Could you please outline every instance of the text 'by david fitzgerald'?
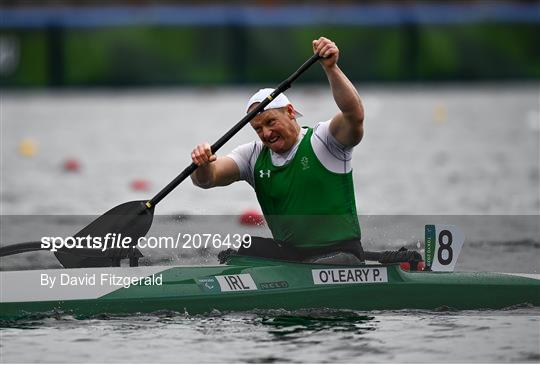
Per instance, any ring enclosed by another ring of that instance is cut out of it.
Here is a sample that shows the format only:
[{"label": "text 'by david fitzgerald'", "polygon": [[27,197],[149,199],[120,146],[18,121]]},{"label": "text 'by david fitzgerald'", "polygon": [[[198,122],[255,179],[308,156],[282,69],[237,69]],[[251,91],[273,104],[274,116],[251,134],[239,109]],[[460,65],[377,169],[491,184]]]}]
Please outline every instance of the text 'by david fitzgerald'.
[{"label": "text 'by david fitzgerald'", "polygon": [[46,273],[42,273],[40,276],[40,285],[45,286],[52,289],[56,286],[108,286],[128,288],[134,285],[142,285],[146,286],[151,285],[157,285],[161,286],[163,282],[162,274],[146,276],[123,276],[110,273],[97,273],[75,274],[61,273],[53,275]]}]

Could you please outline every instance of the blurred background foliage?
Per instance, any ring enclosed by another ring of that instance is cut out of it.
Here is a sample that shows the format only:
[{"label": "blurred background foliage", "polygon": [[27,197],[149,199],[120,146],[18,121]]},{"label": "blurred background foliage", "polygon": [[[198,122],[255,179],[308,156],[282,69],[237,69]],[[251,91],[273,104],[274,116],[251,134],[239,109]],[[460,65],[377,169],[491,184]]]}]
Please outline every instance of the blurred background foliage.
[{"label": "blurred background foliage", "polygon": [[[211,85],[257,83],[274,83],[302,63],[311,54],[311,40],[323,35],[335,41],[342,51],[340,64],[353,81],[393,82],[540,80],[540,3],[536,1],[440,1],[436,2],[416,1],[338,1],[282,2],[278,1],[228,2],[203,1],[192,4],[182,2],[114,1],[103,3],[88,1],[3,1],[0,11],[0,73],[2,87],[125,87],[187,85]],[[320,72],[311,69],[300,82],[320,82]]]}]

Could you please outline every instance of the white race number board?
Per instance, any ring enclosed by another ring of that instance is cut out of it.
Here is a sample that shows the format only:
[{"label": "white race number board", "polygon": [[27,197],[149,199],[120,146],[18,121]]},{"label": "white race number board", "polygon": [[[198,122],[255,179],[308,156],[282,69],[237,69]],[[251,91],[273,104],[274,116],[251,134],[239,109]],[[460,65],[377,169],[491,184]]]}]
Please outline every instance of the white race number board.
[{"label": "white race number board", "polygon": [[426,268],[432,271],[441,271],[450,272],[454,270],[456,263],[464,242],[464,236],[462,231],[457,227],[453,225],[425,225],[425,260]]}]

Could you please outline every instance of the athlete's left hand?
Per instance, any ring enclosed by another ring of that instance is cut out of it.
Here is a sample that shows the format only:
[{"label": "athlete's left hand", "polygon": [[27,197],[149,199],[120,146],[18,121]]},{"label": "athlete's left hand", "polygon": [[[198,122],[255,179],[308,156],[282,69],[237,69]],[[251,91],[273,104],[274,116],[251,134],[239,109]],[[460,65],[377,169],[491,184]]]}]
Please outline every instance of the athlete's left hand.
[{"label": "athlete's left hand", "polygon": [[329,68],[334,67],[337,63],[339,56],[339,50],[335,43],[329,39],[324,37],[320,37],[320,38],[312,41],[313,49],[314,53],[318,53],[322,57],[324,57],[320,61],[324,67]]}]

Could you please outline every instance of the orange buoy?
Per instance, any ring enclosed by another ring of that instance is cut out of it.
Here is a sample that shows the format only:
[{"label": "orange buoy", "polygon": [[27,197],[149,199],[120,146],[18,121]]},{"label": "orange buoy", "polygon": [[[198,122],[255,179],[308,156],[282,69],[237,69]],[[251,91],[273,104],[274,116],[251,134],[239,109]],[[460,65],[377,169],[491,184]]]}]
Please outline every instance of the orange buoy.
[{"label": "orange buoy", "polygon": [[33,157],[37,152],[37,142],[34,140],[30,138],[26,138],[21,141],[18,146],[18,151],[21,156],[28,157]]},{"label": "orange buoy", "polygon": [[149,191],[150,189],[150,183],[148,180],[140,179],[136,179],[131,182],[131,189],[137,191]]},{"label": "orange buoy", "polygon": [[70,159],[66,159],[63,164],[63,169],[68,172],[78,172],[80,169],[81,165],[80,163],[77,159],[73,158],[68,158]]},{"label": "orange buoy", "polygon": [[433,120],[437,123],[444,123],[448,121],[448,111],[446,106],[444,105],[438,105],[434,108],[433,113]]},{"label": "orange buoy", "polygon": [[245,225],[263,225],[264,223],[264,219],[263,215],[259,212],[255,210],[246,210],[241,214],[240,219],[240,224]]}]

